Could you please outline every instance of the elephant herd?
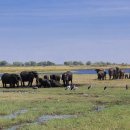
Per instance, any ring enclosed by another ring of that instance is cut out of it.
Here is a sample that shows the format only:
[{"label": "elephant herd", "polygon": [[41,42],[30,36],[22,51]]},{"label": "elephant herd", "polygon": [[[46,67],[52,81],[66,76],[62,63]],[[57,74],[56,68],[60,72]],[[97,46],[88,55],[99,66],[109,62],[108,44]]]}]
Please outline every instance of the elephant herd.
[{"label": "elephant herd", "polygon": [[[119,67],[114,67],[116,68],[109,68],[108,71],[109,79],[117,79],[130,78],[130,75],[126,74],[125,74],[124,70],[120,69]],[[107,72],[103,69],[95,69],[95,70],[97,73],[98,79],[101,80],[105,80],[106,78],[106,76]]]},{"label": "elephant herd", "polygon": [[[62,84],[60,82],[61,79],[63,81],[63,86],[65,87],[69,85],[70,83],[72,84],[73,75],[72,74],[70,71],[64,72],[61,76],[57,74],[51,74],[50,76],[46,75],[45,74],[43,78],[40,78],[38,73],[35,71],[23,71],[19,74],[9,73],[4,73],[1,77],[2,82],[3,86],[3,87],[7,87],[7,83],[10,87],[19,87],[19,86],[23,87],[25,86],[25,82],[29,83],[27,85],[28,87],[32,87],[33,80],[35,79],[36,83],[35,82],[36,86],[41,87],[58,87],[62,86]],[[21,84],[21,85],[19,84],[20,82]]]},{"label": "elephant herd", "polygon": [[[34,71],[23,71],[19,74],[11,73],[5,73],[1,76],[1,80],[3,85],[3,87],[7,87],[7,83],[10,87],[20,87],[18,86],[24,87],[26,82],[28,83],[27,85],[28,87],[32,87],[32,84],[35,78],[35,83],[37,87],[59,87],[63,85],[65,87],[66,87],[71,84],[73,84],[72,79],[73,79],[73,75],[72,72],[68,71],[61,74],[62,75],[54,74],[48,75],[44,75],[43,78],[39,77],[39,76],[38,72]],[[118,79],[129,78],[130,80],[130,74],[125,74],[125,72],[121,69],[118,67],[114,67],[116,68],[109,68],[108,71],[109,79]],[[95,69],[95,70],[97,73],[97,78],[100,80],[106,80],[107,72],[105,70],[101,69]],[[60,83],[61,79],[63,84]],[[20,83],[22,84],[19,84]]]}]

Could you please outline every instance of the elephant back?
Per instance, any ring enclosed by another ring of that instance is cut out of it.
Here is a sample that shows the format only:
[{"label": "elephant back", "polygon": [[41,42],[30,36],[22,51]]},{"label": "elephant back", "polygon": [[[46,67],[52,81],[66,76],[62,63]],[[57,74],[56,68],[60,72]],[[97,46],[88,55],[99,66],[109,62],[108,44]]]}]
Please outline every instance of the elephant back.
[{"label": "elephant back", "polygon": [[51,75],[50,76],[50,80],[54,80],[60,82],[61,77],[59,77],[61,76],[57,74],[53,74]]},{"label": "elephant back", "polygon": [[22,71],[20,74],[22,80],[27,81],[31,79],[37,78],[38,77],[38,73],[34,71]]},{"label": "elephant back", "polygon": [[10,74],[8,73],[4,73],[1,77],[2,82],[10,83]]}]

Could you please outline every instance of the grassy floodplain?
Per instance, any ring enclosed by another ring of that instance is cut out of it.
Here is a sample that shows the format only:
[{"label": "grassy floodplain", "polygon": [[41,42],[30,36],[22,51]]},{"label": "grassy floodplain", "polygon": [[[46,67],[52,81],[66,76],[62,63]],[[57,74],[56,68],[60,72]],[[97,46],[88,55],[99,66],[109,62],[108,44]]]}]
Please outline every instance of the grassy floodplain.
[{"label": "grassy floodplain", "polygon": [[[42,72],[47,72],[52,71],[56,72],[57,71],[67,71],[72,70],[87,69],[94,69],[98,68],[107,69],[107,68],[116,67],[116,65],[114,66],[110,65],[112,66],[88,66],[85,65],[81,66],[41,66],[27,67],[22,66],[24,67],[11,67],[13,66],[6,67],[0,67],[0,73],[11,72],[9,73],[13,72],[17,72],[15,73],[20,72],[26,70],[28,71],[31,70]],[[119,66],[117,67],[124,68],[130,68],[130,66]]]},{"label": "grassy floodplain", "polygon": [[[78,89],[74,91],[66,90],[63,87],[59,88],[41,88],[34,90],[31,88],[24,88],[6,89],[0,88],[0,129],[12,128],[10,126],[23,125],[17,129],[24,130],[37,130],[41,129],[48,130],[107,130],[130,130],[130,122],[129,124],[130,118],[130,90],[125,90],[125,86],[127,83],[130,87],[130,79],[114,80],[108,80],[108,76],[106,81],[100,81],[96,80],[97,76],[95,75],[74,75],[74,83],[78,85]],[[19,72],[23,70],[36,70],[41,72],[46,71],[46,72],[51,71],[61,71],[72,70],[67,68],[66,69],[55,67],[53,69],[48,67],[43,67],[43,69],[40,67],[36,67],[32,68],[28,67],[27,68],[21,67],[4,67],[0,68],[0,72]],[[39,124],[34,123],[41,115],[73,115],[77,116],[67,119],[55,119]],[[3,119],[4,115],[8,115],[26,108],[27,112],[19,115],[12,119],[4,118]],[[92,84],[92,88],[88,89],[89,84]],[[107,90],[103,90],[104,86],[107,86]]]}]

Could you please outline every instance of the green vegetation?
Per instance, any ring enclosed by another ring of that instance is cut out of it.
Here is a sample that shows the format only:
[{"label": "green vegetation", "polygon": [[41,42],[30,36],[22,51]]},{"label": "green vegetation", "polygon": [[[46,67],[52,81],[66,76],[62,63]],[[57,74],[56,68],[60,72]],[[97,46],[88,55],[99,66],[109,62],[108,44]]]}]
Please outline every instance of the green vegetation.
[{"label": "green vegetation", "polygon": [[[130,116],[130,89],[126,90],[125,87],[126,83],[130,88],[130,79],[110,80],[106,80],[102,81],[96,80],[98,75],[79,75],[75,74],[73,77],[73,82],[78,85],[78,89],[72,91],[63,89],[63,87],[59,88],[41,88],[37,89],[27,88],[12,88],[8,89],[0,88],[0,129],[5,129],[10,128],[13,126],[22,125],[17,129],[23,130],[27,129],[28,130],[37,130],[41,129],[48,130],[104,130],[129,130],[130,126],[129,124]],[[42,67],[4,67],[0,68],[0,72],[19,72],[25,70],[35,70],[41,72],[46,72],[55,71],[55,72],[79,69],[84,69],[85,67],[78,66],[74,67],[68,66],[54,66]],[[76,117],[65,119],[56,119],[50,120],[46,122],[40,123],[35,123],[39,117],[43,115],[75,115]],[[24,108],[28,112],[17,115],[16,118],[2,118],[6,115],[9,115],[16,112],[20,110],[24,110]],[[88,87],[91,84],[92,86],[89,90]],[[104,88],[106,85],[108,89],[104,90]]]},{"label": "green vegetation", "polygon": [[[4,115],[12,113],[17,111],[21,109],[27,109],[28,112],[20,115],[13,119],[4,119],[0,118],[0,124],[1,128],[5,128],[10,127],[17,124],[25,124],[21,129],[36,130],[36,129],[55,130],[59,130],[63,129],[64,130],[68,129],[73,130],[105,130],[116,129],[121,130],[125,129],[126,130],[130,128],[129,122],[130,118],[130,91],[126,90],[122,87],[118,87],[108,88],[104,91],[101,85],[95,86],[88,90],[86,85],[79,87],[76,91],[64,90],[64,88],[42,88],[37,90],[29,89],[24,89],[27,91],[22,91],[23,89],[0,89],[0,115]],[[34,124],[34,123],[27,125],[25,123],[35,122],[37,118],[43,115],[76,115],[76,118],[62,119],[54,119],[47,122],[43,122],[42,124]],[[13,90],[12,93],[8,91]],[[5,90],[5,92],[2,91]]]}]

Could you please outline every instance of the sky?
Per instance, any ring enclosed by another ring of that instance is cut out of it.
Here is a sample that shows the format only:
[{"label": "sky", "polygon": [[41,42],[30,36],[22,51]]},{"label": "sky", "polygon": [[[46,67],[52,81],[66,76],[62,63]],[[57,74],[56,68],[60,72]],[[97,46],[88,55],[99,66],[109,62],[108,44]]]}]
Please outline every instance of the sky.
[{"label": "sky", "polygon": [[5,60],[9,62],[18,61],[26,62],[27,61],[51,61],[56,63],[61,64],[65,61],[80,61],[84,62],[89,61],[95,62],[99,61],[121,63],[130,63],[130,0],[0,0],[0,61]]}]

